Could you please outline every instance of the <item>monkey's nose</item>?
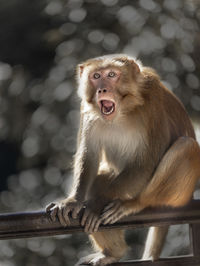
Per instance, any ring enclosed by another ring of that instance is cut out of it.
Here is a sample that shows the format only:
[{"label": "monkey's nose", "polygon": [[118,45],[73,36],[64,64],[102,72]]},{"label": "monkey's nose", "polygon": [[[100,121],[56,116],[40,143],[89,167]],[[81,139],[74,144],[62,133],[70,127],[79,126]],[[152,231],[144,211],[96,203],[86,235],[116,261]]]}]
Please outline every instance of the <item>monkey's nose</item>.
[{"label": "monkey's nose", "polygon": [[107,91],[107,89],[100,89],[99,88],[98,93],[103,93],[101,92],[106,93]]}]

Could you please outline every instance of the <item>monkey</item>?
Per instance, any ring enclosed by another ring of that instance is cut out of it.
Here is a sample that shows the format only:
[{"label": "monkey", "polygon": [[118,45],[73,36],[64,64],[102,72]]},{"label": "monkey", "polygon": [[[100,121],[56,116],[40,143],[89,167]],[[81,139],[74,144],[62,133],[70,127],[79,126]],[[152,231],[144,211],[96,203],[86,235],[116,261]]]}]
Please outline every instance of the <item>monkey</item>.
[{"label": "monkey", "polygon": [[[70,216],[76,219],[81,209],[82,211],[81,224],[89,235],[97,252],[80,260],[76,265],[88,264],[97,266],[106,265],[120,260],[126,252],[127,246],[124,236],[124,230],[113,229],[104,231],[98,231],[99,224],[111,224],[130,214],[135,214],[148,207],[167,206],[177,207],[187,204],[191,199],[196,183],[200,176],[200,150],[191,121],[181,101],[168,89],[164,86],[155,70],[149,67],[143,66],[141,62],[132,57],[125,54],[113,54],[89,59],[77,66],[77,72],[78,94],[81,99],[80,116],[80,125],[77,142],[77,150],[75,155],[73,171],[74,177],[74,183],[70,194],[66,199],[49,204],[46,209],[50,213],[52,220],[58,219],[63,226],[70,226]],[[163,241],[167,232],[167,227],[152,227],[149,232],[143,258],[155,260],[159,258]]]}]

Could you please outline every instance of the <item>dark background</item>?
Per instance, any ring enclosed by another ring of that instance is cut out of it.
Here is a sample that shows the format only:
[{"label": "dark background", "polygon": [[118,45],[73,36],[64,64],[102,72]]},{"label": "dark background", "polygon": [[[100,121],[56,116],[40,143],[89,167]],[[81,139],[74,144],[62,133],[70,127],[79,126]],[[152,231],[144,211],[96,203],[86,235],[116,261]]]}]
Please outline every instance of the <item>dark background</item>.
[{"label": "dark background", "polygon": [[[111,53],[127,53],[140,59],[144,64],[155,68],[161,76],[163,81],[183,102],[193,121],[199,138],[200,90],[199,82],[200,70],[200,0],[141,0],[137,1],[129,0],[42,0],[38,1],[16,0],[2,1],[0,3],[0,179],[0,212],[10,212],[43,209],[48,202],[64,197],[70,189],[71,179],[71,162],[75,151],[76,137],[79,121],[79,100],[76,95],[75,76],[74,78],[76,64],[88,58]],[[79,257],[88,253],[89,242],[84,234],[76,234],[60,237],[5,241],[0,241],[0,263],[5,266],[66,265],[71,266]],[[171,255],[188,253],[188,226],[180,226],[171,228],[163,255]],[[129,256],[133,258],[140,256],[144,239],[144,230],[136,230],[127,232],[127,239],[132,247]]]}]

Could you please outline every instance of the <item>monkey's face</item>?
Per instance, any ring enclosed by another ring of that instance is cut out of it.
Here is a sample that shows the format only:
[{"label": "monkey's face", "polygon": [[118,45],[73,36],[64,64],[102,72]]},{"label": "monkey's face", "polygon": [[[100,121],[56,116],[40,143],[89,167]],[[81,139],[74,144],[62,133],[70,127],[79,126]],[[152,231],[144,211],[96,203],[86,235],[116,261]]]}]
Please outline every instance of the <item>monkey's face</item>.
[{"label": "monkey's face", "polygon": [[118,111],[119,107],[119,100],[120,96],[117,89],[121,74],[121,73],[120,69],[107,67],[107,68],[100,69],[92,71],[89,76],[89,81],[95,93],[94,97],[94,101],[95,101],[98,107],[100,112],[104,119],[112,120],[114,118]]},{"label": "monkey's face", "polygon": [[92,111],[105,120],[108,121],[116,120],[118,116],[121,117],[133,112],[136,107],[143,105],[143,98],[141,93],[140,84],[141,75],[139,66],[132,58],[116,55],[109,56],[105,56],[98,58],[91,59],[82,64],[78,65],[77,72],[78,83],[79,83],[78,93],[84,102],[88,103]]}]

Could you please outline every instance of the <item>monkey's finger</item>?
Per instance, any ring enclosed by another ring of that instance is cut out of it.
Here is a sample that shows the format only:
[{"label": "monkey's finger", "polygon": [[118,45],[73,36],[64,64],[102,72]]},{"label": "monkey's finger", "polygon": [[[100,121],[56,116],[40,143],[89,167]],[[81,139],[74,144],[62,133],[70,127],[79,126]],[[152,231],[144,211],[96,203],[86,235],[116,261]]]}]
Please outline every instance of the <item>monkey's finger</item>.
[{"label": "monkey's finger", "polygon": [[115,213],[120,209],[120,208],[119,204],[118,206],[113,206],[115,207],[108,209],[106,212],[105,210],[101,216],[102,219],[105,219],[111,216]]},{"label": "monkey's finger", "polygon": [[81,225],[84,226],[86,222],[88,215],[89,217],[89,212],[86,208],[85,210],[82,217],[81,221]]},{"label": "monkey's finger", "polygon": [[110,216],[102,222],[104,223],[102,224],[112,224],[116,222],[122,218],[123,216],[123,210],[119,210],[119,211]]},{"label": "monkey's finger", "polygon": [[92,219],[88,230],[90,234],[91,233],[95,231],[94,230],[96,224],[98,220],[98,216],[96,215],[94,215]]},{"label": "monkey's finger", "polygon": [[64,208],[62,213],[63,215],[63,219],[65,220],[65,224],[68,225],[70,225],[69,212],[69,210]]},{"label": "monkey's finger", "polygon": [[121,202],[117,201],[113,201],[115,202],[112,202],[109,204],[104,208],[103,213],[108,211],[111,210],[115,211],[118,210],[121,205]]},{"label": "monkey's finger", "polygon": [[61,208],[59,208],[57,213],[59,221],[60,221],[61,225],[66,226],[67,225],[64,218],[63,217],[63,209]]},{"label": "monkey's finger", "polygon": [[96,222],[96,224],[94,226],[94,232],[97,232],[99,228],[99,226],[102,222],[101,218],[100,220],[99,218]]},{"label": "monkey's finger", "polygon": [[115,210],[113,209],[111,209],[107,211],[102,214],[101,217],[103,219],[107,218],[115,213]]},{"label": "monkey's finger", "polygon": [[84,231],[87,233],[90,233],[90,227],[92,232],[92,230],[91,226],[94,216],[94,215],[92,212],[87,218],[85,225]]},{"label": "monkey's finger", "polygon": [[110,224],[113,224],[118,221],[123,217],[123,213],[121,212],[119,213],[118,214],[113,216],[110,222]]},{"label": "monkey's finger", "polygon": [[56,221],[56,217],[58,210],[58,206],[55,205],[54,207],[50,209],[50,216],[52,221],[55,222]]},{"label": "monkey's finger", "polygon": [[103,221],[104,226],[105,224],[109,224],[112,220],[112,219],[114,216],[113,212],[112,214],[111,214],[108,216],[103,218],[102,217]]},{"label": "monkey's finger", "polygon": [[82,207],[83,206],[77,206],[73,209],[72,214],[72,218],[75,219],[76,219]]},{"label": "monkey's finger", "polygon": [[55,203],[50,203],[50,204],[46,206],[45,210],[47,211],[45,212],[50,212],[50,209],[56,205]]},{"label": "monkey's finger", "polygon": [[113,207],[116,203],[114,202],[109,203],[106,207],[105,205],[105,208],[103,210],[104,213],[106,211]]}]

